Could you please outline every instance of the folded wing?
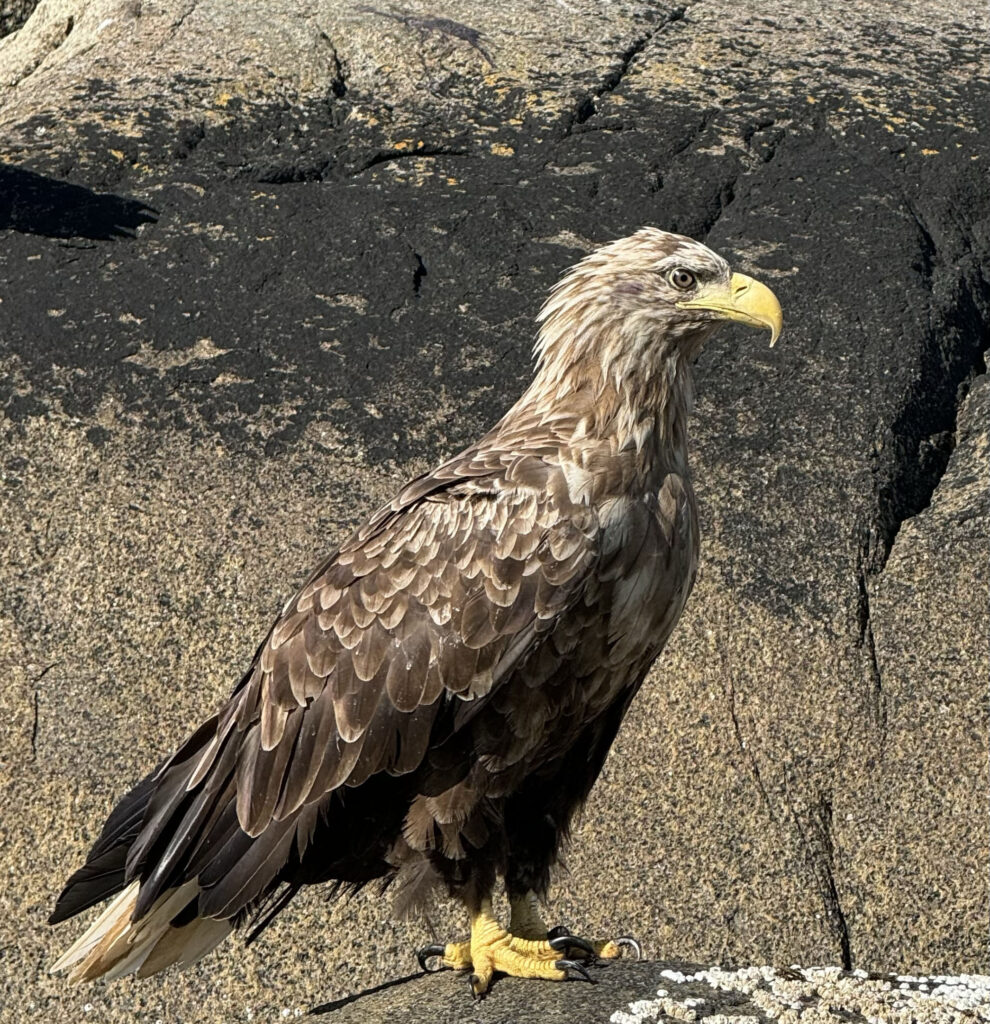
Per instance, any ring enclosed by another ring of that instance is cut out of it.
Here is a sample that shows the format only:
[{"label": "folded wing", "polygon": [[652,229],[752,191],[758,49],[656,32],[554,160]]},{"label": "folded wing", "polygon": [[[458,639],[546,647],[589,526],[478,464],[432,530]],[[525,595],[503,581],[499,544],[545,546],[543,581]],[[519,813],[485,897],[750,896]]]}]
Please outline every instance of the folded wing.
[{"label": "folded wing", "polygon": [[442,754],[453,733],[471,718],[467,706],[479,707],[541,644],[541,640],[588,586],[597,554],[597,524],[592,509],[571,503],[560,471],[535,456],[515,456],[507,463],[470,453],[412,484],[325,561],[287,605],[227,705],[117,807],[83,868],[70,879],[52,917],[59,921],[139,881],[130,919],[137,923],[176,889],[190,893],[172,923],[179,927],[195,919],[238,920],[299,869],[314,842],[323,844],[319,859],[328,866],[360,840],[371,863],[396,836],[335,837],[328,825],[336,798],[344,804],[370,780],[384,793],[383,780],[411,775],[440,793],[446,775],[456,781],[466,769]]}]

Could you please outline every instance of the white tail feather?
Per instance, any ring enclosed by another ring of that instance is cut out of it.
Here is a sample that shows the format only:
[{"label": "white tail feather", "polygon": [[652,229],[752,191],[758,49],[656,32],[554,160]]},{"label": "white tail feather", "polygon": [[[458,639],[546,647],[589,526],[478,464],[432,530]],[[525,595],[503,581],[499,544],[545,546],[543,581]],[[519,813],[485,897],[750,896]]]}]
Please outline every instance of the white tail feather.
[{"label": "white tail feather", "polygon": [[171,965],[184,968],[198,961],[224,940],[233,929],[230,921],[207,918],[198,918],[179,929],[171,928],[165,933],[137,971],[138,977],[145,978]]},{"label": "white tail feather", "polygon": [[164,893],[138,922],[131,921],[138,897],[139,883],[135,881],[119,894],[84,933],[50,968],[52,973],[67,970],[70,982],[89,981],[101,976],[116,978],[135,971],[143,977],[174,964],[187,966],[204,956],[233,930],[232,922],[200,917],[178,928],[171,926],[170,921],[194,899],[198,891],[197,883],[192,881]]},{"label": "white tail feather", "polygon": [[112,901],[93,922],[84,934],[63,953],[50,968],[51,973],[59,972],[70,968],[88,956],[95,945],[103,939],[113,929],[117,929],[122,918],[126,922],[132,912],[136,902],[139,883],[135,881],[116,896]]}]

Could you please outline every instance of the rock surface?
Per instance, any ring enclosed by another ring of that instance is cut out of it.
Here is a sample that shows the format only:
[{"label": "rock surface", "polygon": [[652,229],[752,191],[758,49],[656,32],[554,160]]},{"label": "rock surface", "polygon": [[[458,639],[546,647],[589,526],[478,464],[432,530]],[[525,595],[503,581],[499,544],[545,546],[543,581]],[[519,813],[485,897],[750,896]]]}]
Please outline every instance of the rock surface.
[{"label": "rock surface", "polygon": [[433,1024],[570,1024],[575,1021],[633,1024],[661,1021],[709,1021],[713,1024],[760,1024],[764,1022],[805,1020],[821,1024],[878,1021],[902,1021],[907,1024],[957,1024],[990,1019],[990,979],[980,976],[935,977],[868,975],[866,971],[847,973],[835,968],[751,967],[734,970],[680,963],[620,962],[593,968],[594,986],[579,981],[545,988],[535,1006],[531,985],[516,979],[503,979],[480,1004],[469,1001],[463,976],[448,973],[437,977],[416,976],[399,980],[373,993],[312,1008],[313,1016],[325,1015],[334,1024],[383,1024],[398,1020],[428,1019]]},{"label": "rock surface", "polygon": [[[987,913],[985,879],[990,857],[990,836],[975,825],[986,812],[987,796],[978,782],[985,778],[990,709],[987,702],[988,574],[990,567],[990,381],[984,374],[974,385],[957,416],[955,449],[929,508],[905,523],[897,537],[882,574],[868,583],[868,598],[876,656],[877,686],[884,694],[885,734],[898,740],[884,751],[884,766],[870,792],[862,792],[863,810],[874,831],[860,850],[859,895],[866,930],[881,927],[870,895],[896,885],[902,911],[883,920],[890,948],[917,949],[912,961],[917,965],[953,949],[965,956],[962,935],[985,935]],[[983,660],[974,662],[969,653],[983,651]],[[923,920],[924,940],[919,944],[917,930]],[[935,863],[948,866],[937,874],[930,869]]]},{"label": "rock surface", "polygon": [[[329,909],[319,892],[304,894],[253,949],[228,945],[189,973],[70,991],[44,969],[77,928],[44,925],[57,889],[91,844],[113,800],[218,704],[284,599],[333,541],[408,476],[471,439],[508,406],[527,380],[534,317],[547,287],[590,246],[648,223],[696,235],[775,289],[785,309],[785,336],[771,354],[749,331],[723,330],[699,360],[694,464],[705,527],[702,576],[681,626],[633,708],[581,822],[549,913],[587,935],[633,931],[653,954],[720,963],[813,962],[918,973],[980,971],[989,945],[987,713],[988,403],[984,356],[990,320],[990,51],[986,5],[898,4],[860,3],[837,21],[806,0],[778,4],[525,2],[425,4],[201,0],[43,0],[23,27],[0,40],[0,517],[0,673],[0,837],[4,1018],[62,1021],[274,1019],[403,974],[427,930],[393,923],[371,895]],[[505,991],[530,1001],[584,999],[580,985],[529,988],[505,981],[477,1012],[495,1014]],[[442,906],[432,922],[438,936],[461,931],[462,921]],[[378,996],[384,1006],[406,989],[431,1021],[417,982]],[[637,980],[608,1013],[656,991]]]}]

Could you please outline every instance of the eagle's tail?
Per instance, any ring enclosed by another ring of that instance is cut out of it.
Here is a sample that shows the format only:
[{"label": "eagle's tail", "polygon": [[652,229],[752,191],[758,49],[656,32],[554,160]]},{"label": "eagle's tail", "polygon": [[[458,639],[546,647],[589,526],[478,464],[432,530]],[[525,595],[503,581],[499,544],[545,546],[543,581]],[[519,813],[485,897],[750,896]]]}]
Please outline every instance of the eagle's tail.
[{"label": "eagle's tail", "polygon": [[68,971],[69,980],[75,982],[89,981],[102,976],[112,979],[133,972],[143,978],[172,965],[187,966],[199,960],[223,940],[234,929],[233,921],[198,917],[185,921],[183,911],[197,902],[198,886],[192,881],[162,894],[145,915],[136,921],[132,920],[138,898],[139,882],[135,881],[121,891],[89,928],[51,967],[52,972]]},{"label": "eagle's tail", "polygon": [[70,982],[88,981],[104,976],[112,979],[132,972],[144,977],[175,964],[186,966],[205,956],[234,929],[236,922],[228,917],[211,917],[198,914],[201,888],[196,878],[181,873],[151,881],[139,857],[141,841],[148,846],[148,826],[160,828],[170,820],[170,798],[181,801],[190,769],[183,759],[200,750],[215,733],[215,718],[190,739],[178,756],[161,765],[125,795],[112,812],[85,863],[71,876],[59,897],[49,921],[54,924],[66,920],[110,897],[114,898],[81,936],[51,966],[51,972],[67,972]]},{"label": "eagle's tail", "polygon": [[386,855],[398,831],[414,780],[411,774],[396,778],[382,772],[344,794],[330,793],[276,815],[272,798],[266,823],[252,832],[244,831],[238,814],[239,778],[276,754],[261,750],[256,733],[252,747],[232,716],[207,720],[176,752],[123,798],[111,814],[83,866],[70,877],[49,921],[60,922],[112,897],[112,901],[86,933],[52,966],[55,971],[67,970],[73,982],[133,973],[144,977],[173,964],[188,965],[201,958],[238,926],[252,922],[251,940],[259,934],[304,885],[331,882],[341,894],[395,873]]},{"label": "eagle's tail", "polygon": [[113,900],[84,934],[53,964],[52,971],[67,971],[72,982],[135,973],[144,978],[173,964],[186,966],[203,957],[236,928],[251,921],[253,927],[249,941],[258,935],[305,884],[335,882],[338,892],[350,891],[393,871],[383,859],[386,839],[397,831],[399,823],[382,818],[380,785],[396,785],[391,777],[350,792],[346,808],[341,798],[312,801],[279,818],[274,817],[254,836],[242,829],[237,812],[237,775],[240,734],[211,718],[175,754],[124,796],[110,816],[83,866],[71,876],[57,902],[49,923],[61,922],[109,898]]}]

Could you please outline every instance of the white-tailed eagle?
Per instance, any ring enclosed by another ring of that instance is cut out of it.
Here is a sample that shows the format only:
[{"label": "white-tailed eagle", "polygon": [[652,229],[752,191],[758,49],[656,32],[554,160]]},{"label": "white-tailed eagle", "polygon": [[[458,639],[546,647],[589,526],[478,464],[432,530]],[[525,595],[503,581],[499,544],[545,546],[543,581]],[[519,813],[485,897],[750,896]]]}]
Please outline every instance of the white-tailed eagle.
[{"label": "white-tailed eagle", "polygon": [[[558,980],[583,969],[566,951],[617,955],[620,946],[549,935],[538,910],[569,823],[590,792],[626,711],[683,610],[697,570],[698,525],[688,466],[687,427],[692,398],[691,363],[720,322],[734,320],[780,333],[782,312],[772,292],[690,238],[647,228],[590,253],[557,284],[541,312],[535,380],[505,416],[475,444],[404,487],[322,562],[281,613],[228,702],[118,803],[83,866],[69,879],[50,920],[60,922],[112,896],[113,902],[55,965],[77,980],[135,972],[142,976],[199,959],[242,922],[264,927],[304,884],[335,883],[339,890],[397,881],[414,900],[438,884],[463,902],[470,919],[470,939],[424,951],[470,973],[474,993],[486,991],[494,971]],[[512,910],[507,930],[492,915],[491,896],[497,877],[504,879]]]}]

